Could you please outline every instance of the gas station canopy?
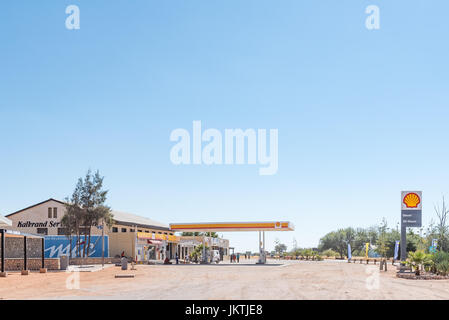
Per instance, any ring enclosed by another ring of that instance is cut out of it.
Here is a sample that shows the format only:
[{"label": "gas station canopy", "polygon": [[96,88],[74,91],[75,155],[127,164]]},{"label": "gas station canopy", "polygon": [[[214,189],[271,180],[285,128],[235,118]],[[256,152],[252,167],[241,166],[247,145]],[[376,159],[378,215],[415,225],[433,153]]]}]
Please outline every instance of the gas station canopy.
[{"label": "gas station canopy", "polygon": [[277,221],[273,222],[223,222],[201,223],[174,223],[170,224],[170,228],[172,231],[185,232],[224,232],[231,231],[229,232],[240,231],[293,231],[294,229],[293,224],[287,221]]}]

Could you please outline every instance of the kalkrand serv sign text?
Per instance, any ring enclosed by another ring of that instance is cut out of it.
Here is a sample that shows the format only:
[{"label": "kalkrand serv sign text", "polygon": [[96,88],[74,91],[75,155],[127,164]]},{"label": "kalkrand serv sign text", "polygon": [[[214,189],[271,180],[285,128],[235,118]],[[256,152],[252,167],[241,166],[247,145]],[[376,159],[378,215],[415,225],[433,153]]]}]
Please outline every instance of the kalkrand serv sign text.
[{"label": "kalkrand serv sign text", "polygon": [[422,191],[401,191],[401,222],[403,226],[408,227],[422,227]]}]

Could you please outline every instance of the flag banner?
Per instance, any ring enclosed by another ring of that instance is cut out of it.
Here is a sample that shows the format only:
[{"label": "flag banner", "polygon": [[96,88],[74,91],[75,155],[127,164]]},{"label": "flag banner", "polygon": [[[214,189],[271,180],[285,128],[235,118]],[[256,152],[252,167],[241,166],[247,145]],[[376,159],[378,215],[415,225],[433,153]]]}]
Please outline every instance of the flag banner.
[{"label": "flag banner", "polygon": [[351,246],[352,245],[348,244],[348,259],[349,261],[352,257],[351,250]]},{"label": "flag banner", "polygon": [[398,241],[395,241],[394,257],[394,260],[397,260],[398,258],[399,249],[399,245],[400,241],[396,240]]},{"label": "flag banner", "polygon": [[437,247],[438,239],[432,239],[432,248],[433,246],[436,250]]}]

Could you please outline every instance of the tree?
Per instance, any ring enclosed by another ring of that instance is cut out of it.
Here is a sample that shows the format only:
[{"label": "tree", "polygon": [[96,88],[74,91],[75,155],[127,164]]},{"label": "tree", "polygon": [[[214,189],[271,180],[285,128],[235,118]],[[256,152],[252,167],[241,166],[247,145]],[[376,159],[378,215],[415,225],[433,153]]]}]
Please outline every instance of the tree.
[{"label": "tree", "polygon": [[[195,249],[191,252],[190,257],[192,261],[197,262],[199,261],[197,260],[202,260],[203,250],[203,244],[198,245],[200,246],[195,247]],[[206,251],[210,249],[209,248],[206,243],[205,248]]]},{"label": "tree", "polygon": [[297,242],[295,238],[293,238],[292,243],[292,252],[296,252],[298,250],[298,246]]},{"label": "tree", "polygon": [[432,264],[432,259],[430,254],[426,254],[425,252],[420,250],[421,251],[411,252],[408,255],[407,264],[411,266],[411,267],[415,269],[415,274],[419,276],[420,274],[420,270],[422,267],[429,266]]},{"label": "tree", "polygon": [[420,246],[421,239],[420,235],[416,233],[411,229],[409,229],[407,233],[407,240],[406,251],[408,252],[412,252],[417,251]]},{"label": "tree", "polygon": [[303,251],[302,249],[301,255],[307,260],[309,260],[309,257],[311,257],[315,254],[314,253],[312,249],[304,249]]},{"label": "tree", "polygon": [[436,230],[438,242],[438,249],[442,251],[448,251],[449,249],[449,243],[448,230],[447,221],[449,213],[449,208],[446,207],[444,195],[442,201],[442,205],[435,205],[434,208],[438,218],[438,222],[436,226]]},{"label": "tree", "polygon": [[275,252],[281,256],[282,254],[283,256],[283,253],[287,251],[287,246],[284,244],[280,243],[279,239],[276,239],[275,242],[275,249],[274,247]]},{"label": "tree", "polygon": [[199,232],[183,232],[182,231],[181,236],[201,236],[201,233]]},{"label": "tree", "polygon": [[327,234],[322,238],[320,239],[320,243],[318,248],[320,252],[328,249],[332,249],[340,254],[340,258],[343,259],[346,255],[348,248],[348,242],[351,246],[351,253],[354,249],[353,246],[354,244],[355,232],[353,228],[347,228],[345,229],[340,229],[336,231],[331,232]]},{"label": "tree", "polygon": [[364,255],[366,243],[370,243],[370,239],[367,230],[362,228],[357,228],[355,232],[354,245],[354,249],[353,247],[354,252],[356,252],[360,255]]},{"label": "tree", "polygon": [[61,224],[65,230],[65,235],[69,238],[70,244],[70,258],[72,255],[72,235],[76,235],[77,241],[75,245],[76,252],[76,256],[79,257],[81,256],[80,247],[80,241],[81,227],[84,222],[83,219],[83,212],[81,209],[81,204],[80,200],[82,191],[82,179],[79,179],[71,198],[66,197],[66,201],[65,205],[66,209],[66,213],[61,220]]},{"label": "tree", "polygon": [[84,257],[88,257],[90,250],[92,226],[98,226],[102,221],[106,226],[111,227],[113,222],[113,218],[110,207],[105,205],[108,190],[103,190],[103,182],[104,178],[100,174],[98,170],[93,176],[89,169],[84,179],[80,178],[70,200],[65,204],[66,208],[66,213],[63,217],[61,223],[66,229],[66,234],[72,235],[74,232],[77,236],[77,256],[81,256],[80,247],[81,235],[84,234],[84,243],[87,235],[87,244],[84,245],[82,255]]},{"label": "tree", "polygon": [[384,217],[381,224],[379,227],[379,232],[378,230],[379,235],[378,238],[376,251],[380,254],[382,258],[387,258],[388,250],[388,237],[387,235],[388,231],[387,222],[385,218]]}]

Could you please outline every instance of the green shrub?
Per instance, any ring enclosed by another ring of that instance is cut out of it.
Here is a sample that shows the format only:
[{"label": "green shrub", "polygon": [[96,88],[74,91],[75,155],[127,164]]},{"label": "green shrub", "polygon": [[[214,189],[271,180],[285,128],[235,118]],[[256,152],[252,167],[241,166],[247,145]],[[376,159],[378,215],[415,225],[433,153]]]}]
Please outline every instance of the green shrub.
[{"label": "green shrub", "polygon": [[321,253],[323,256],[332,257],[339,257],[340,255],[339,253],[331,249],[328,249],[326,250]]},{"label": "green shrub", "polygon": [[308,259],[313,257],[313,251],[310,249],[304,249],[302,252],[302,256],[305,257],[306,260],[310,260]]},{"label": "green shrub", "polygon": [[447,260],[446,260],[435,264],[435,267],[437,274],[445,276],[449,273],[449,261]]},{"label": "green shrub", "polygon": [[432,271],[440,275],[445,275],[449,274],[449,253],[440,251],[435,253],[432,257],[433,265]]},{"label": "green shrub", "polygon": [[432,257],[430,254],[426,254],[424,251],[420,250],[419,251],[411,252],[408,255],[407,264],[413,268],[415,269],[415,273],[416,275],[420,275],[420,271],[421,267],[429,267],[433,264]]}]

